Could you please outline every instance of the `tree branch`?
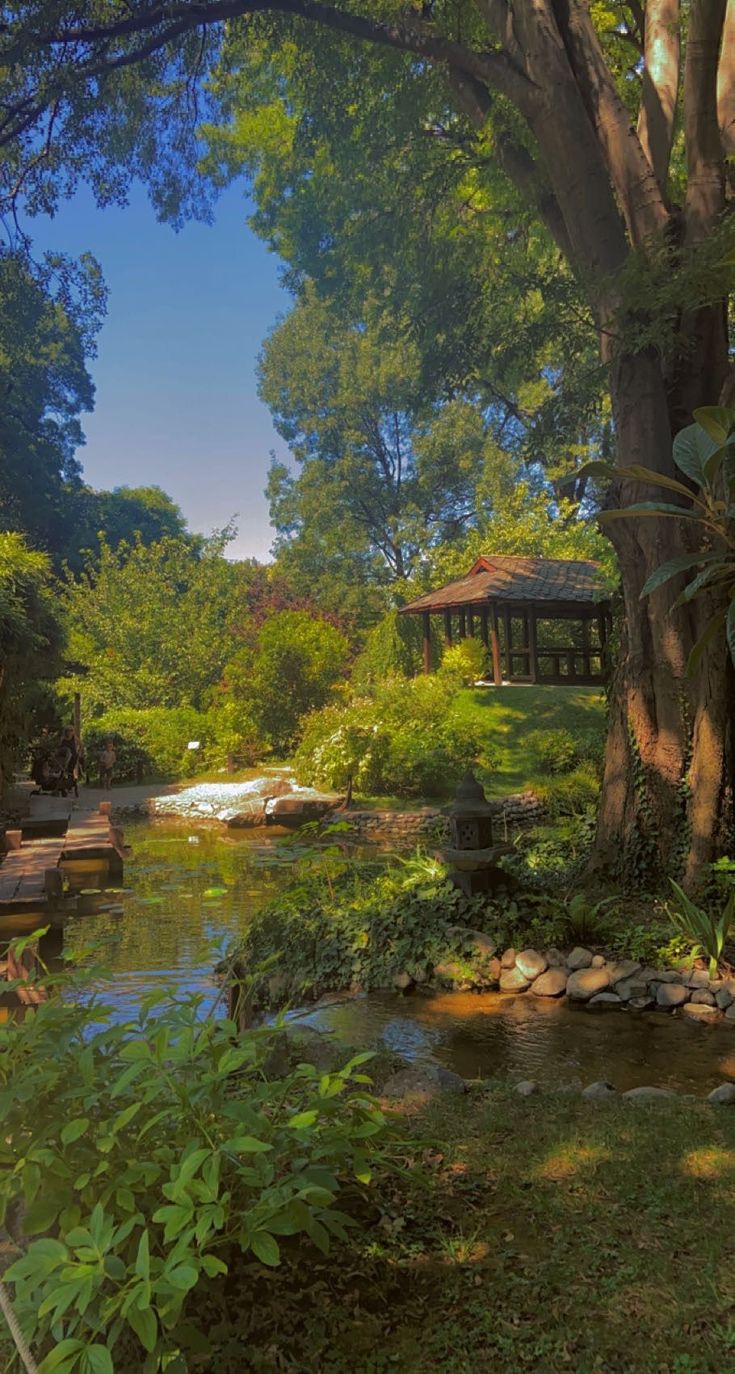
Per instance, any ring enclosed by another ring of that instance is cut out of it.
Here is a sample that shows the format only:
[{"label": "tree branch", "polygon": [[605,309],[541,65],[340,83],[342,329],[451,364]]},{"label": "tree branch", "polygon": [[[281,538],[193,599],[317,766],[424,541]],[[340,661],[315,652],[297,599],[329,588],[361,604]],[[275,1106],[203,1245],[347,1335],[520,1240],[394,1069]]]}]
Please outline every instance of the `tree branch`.
[{"label": "tree branch", "polygon": [[689,24],[684,79],[684,127],[688,178],[686,202],[686,231],[689,242],[696,242],[705,237],[724,208],[725,200],[724,164],[717,109],[717,87],[720,46],[724,28],[727,0],[692,0]]},{"label": "tree branch", "polygon": [[660,189],[665,194],[672,147],[679,88],[680,58],[680,0],[649,0],[645,17],[644,62],[641,105],[638,121],[638,134],[643,150],[649,161]]}]

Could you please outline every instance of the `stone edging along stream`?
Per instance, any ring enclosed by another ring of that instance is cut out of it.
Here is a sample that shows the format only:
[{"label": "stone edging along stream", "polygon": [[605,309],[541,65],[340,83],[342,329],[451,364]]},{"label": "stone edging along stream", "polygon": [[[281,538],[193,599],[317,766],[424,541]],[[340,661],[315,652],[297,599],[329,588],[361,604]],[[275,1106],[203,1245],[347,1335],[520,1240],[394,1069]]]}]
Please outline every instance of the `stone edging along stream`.
[{"label": "stone edging along stream", "polygon": [[[434,968],[434,980],[458,990],[474,989],[489,992],[524,994],[550,999],[566,997],[569,1001],[595,1007],[669,1012],[678,1011],[682,1017],[701,1024],[724,1020],[735,1027],[735,977],[711,977],[705,968],[665,970],[646,967],[631,959],[610,959],[578,945],[566,955],[553,947],[542,953],[533,949],[517,950],[510,948],[499,954],[496,946],[483,932],[462,930],[463,938],[472,948],[472,961],[479,971],[469,974],[461,962],[449,962]],[[395,987],[408,993],[416,985],[410,973],[400,971],[395,978]]]}]

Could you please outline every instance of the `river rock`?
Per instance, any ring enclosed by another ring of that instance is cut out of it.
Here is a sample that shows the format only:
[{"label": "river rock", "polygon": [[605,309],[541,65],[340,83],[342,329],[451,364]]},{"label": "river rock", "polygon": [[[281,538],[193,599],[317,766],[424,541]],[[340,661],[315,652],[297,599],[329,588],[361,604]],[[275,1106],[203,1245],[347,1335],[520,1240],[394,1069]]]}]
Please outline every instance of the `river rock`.
[{"label": "river rock", "polygon": [[622,959],[609,966],[610,982],[611,986],[615,987],[620,982],[626,980],[633,980],[634,976],[641,972],[641,967],[640,963],[629,959]]},{"label": "river rock", "polygon": [[718,1105],[735,1105],[735,1083],[729,1082],[725,1082],[720,1085],[711,1092],[707,1097],[707,1102]]},{"label": "river rock", "polygon": [[515,962],[516,968],[531,982],[547,969],[547,961],[544,955],[532,949],[526,949],[517,954]]},{"label": "river rock", "polygon": [[662,983],[682,985],[682,977],[677,971],[667,970],[660,970],[655,972],[652,980],[662,984]]},{"label": "river rock", "polygon": [[546,952],[546,957],[548,966],[553,968],[565,966],[566,961],[563,953],[557,947],[550,947]]},{"label": "river rock", "polygon": [[631,1009],[638,1011],[644,1011],[649,1009],[654,1006],[654,998],[646,994],[638,996],[632,997],[628,1004]]},{"label": "river rock", "polygon": [[516,1085],[514,1090],[517,1096],[528,1097],[537,1094],[539,1091],[538,1083],[532,1080],[525,1080],[520,1082]]},{"label": "river rock", "polygon": [[604,1100],[617,1095],[617,1091],[613,1085],[606,1081],[596,1081],[584,1088],[582,1092],[582,1097],[589,1100]]},{"label": "river rock", "polygon": [[569,971],[575,971],[589,968],[592,965],[593,955],[591,951],[582,947],[575,947],[567,957],[566,963]]},{"label": "river rock", "polygon": [[702,1023],[709,1021],[718,1017],[720,1013],[718,1009],[714,1006],[690,1002],[681,1007],[682,1014],[688,1019]]},{"label": "river rock", "polygon": [[706,1005],[712,1008],[716,1006],[716,999],[713,993],[708,988],[696,988],[691,995],[691,1003],[698,1005]]},{"label": "river rock", "polygon": [[715,995],[716,1003],[721,1010],[726,1011],[733,1003],[733,996],[727,986],[723,985]]},{"label": "river rock", "polygon": [[414,1100],[418,1102],[427,1101],[443,1093],[461,1094],[467,1091],[466,1082],[458,1075],[440,1066],[432,1065],[413,1065],[402,1069],[390,1076],[383,1086],[382,1092],[385,1097],[395,1100]]},{"label": "river rock", "polygon": [[228,828],[247,828],[263,826],[265,822],[265,798],[242,803],[238,809],[233,811],[226,810],[219,813],[219,819],[225,822]]},{"label": "river rock", "polygon": [[725,1020],[731,1024],[735,1024],[735,1002],[734,1002],[725,1010],[724,1015]]},{"label": "river rock", "polygon": [[609,985],[609,977],[606,969],[594,969],[587,967],[573,972],[568,978],[566,990],[569,1000],[587,1002],[597,994],[606,990]]},{"label": "river rock", "polygon": [[514,968],[516,957],[516,950],[512,947],[506,950],[501,957],[501,965],[504,970],[508,970]]},{"label": "river rock", "polygon": [[614,991],[621,1001],[626,1002],[636,998],[645,997],[647,992],[647,985],[645,981],[641,981],[637,975],[628,979],[623,979],[614,984]]},{"label": "river rock", "polygon": [[551,967],[534,981],[531,990],[535,996],[544,997],[557,997],[565,993],[567,982],[567,975],[565,970],[559,967]]},{"label": "river rock", "polygon": [[697,989],[708,988],[709,984],[709,974],[707,970],[701,969],[695,969],[689,975],[687,980],[689,988]]},{"label": "river rock", "polygon": [[673,1090],[652,1086],[644,1085],[626,1091],[622,1094],[623,1098],[631,1100],[654,1100],[674,1097],[676,1095]]},{"label": "river rock", "polygon": [[502,970],[502,965],[499,957],[493,957],[488,961],[487,970],[488,980],[493,983],[499,983]]},{"label": "river rock", "polygon": [[622,1005],[619,997],[613,992],[601,992],[592,997],[589,1002],[589,1006],[603,1006],[603,1005],[620,1007]]},{"label": "river rock", "polygon": [[308,788],[290,794],[269,799],[265,807],[266,820],[271,823],[289,825],[298,825],[321,819],[344,802],[344,798],[335,795],[315,793]]},{"label": "river rock", "polygon": [[656,1001],[659,1006],[665,1009],[671,1009],[685,1004],[689,996],[689,990],[681,984],[675,983],[659,983],[656,994]]},{"label": "river rock", "polygon": [[530,982],[523,974],[519,968],[514,967],[512,968],[503,968],[500,979],[500,990],[506,992],[521,992],[526,990],[530,986]]}]

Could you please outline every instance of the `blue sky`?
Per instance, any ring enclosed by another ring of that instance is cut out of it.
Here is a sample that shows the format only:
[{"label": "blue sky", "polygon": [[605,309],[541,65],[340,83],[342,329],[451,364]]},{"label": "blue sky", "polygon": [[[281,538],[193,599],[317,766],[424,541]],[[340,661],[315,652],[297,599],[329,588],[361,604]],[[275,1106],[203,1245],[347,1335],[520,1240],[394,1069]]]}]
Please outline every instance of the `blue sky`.
[{"label": "blue sky", "polygon": [[243,185],[231,187],[218,203],[214,225],[189,224],[178,233],[157,222],[143,189],[134,188],[128,207],[99,210],[84,190],[61,207],[55,219],[30,226],[37,247],[55,248],[75,255],[90,250],[100,262],[109,291],[108,313],[98,340],[98,357],[90,364],[96,387],[96,409],[83,421],[87,442],[79,454],[87,481],[93,486],[159,484],[176,500],[194,530],[207,533],[238,513],[239,534],[230,555],[267,557],[272,538],[264,490],[271,448],[283,457],[286,451],[256,393],[255,364],[263,337],[290,299],[278,284],[278,261],[247,227],[248,204]]}]

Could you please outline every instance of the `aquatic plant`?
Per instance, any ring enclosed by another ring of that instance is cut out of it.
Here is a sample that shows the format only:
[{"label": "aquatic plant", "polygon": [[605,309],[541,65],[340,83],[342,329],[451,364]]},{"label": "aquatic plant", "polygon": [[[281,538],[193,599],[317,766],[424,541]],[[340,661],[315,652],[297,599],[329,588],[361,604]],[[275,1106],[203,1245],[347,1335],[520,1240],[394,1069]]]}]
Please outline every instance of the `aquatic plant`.
[{"label": "aquatic plant", "polygon": [[720,915],[716,916],[696,904],[672,878],[670,882],[675,895],[675,903],[667,907],[669,916],[675,928],[689,943],[695,957],[702,957],[708,960],[710,976],[714,977],[721,962],[726,942],[735,921],[735,889],[732,890]]}]

